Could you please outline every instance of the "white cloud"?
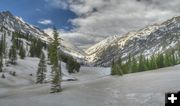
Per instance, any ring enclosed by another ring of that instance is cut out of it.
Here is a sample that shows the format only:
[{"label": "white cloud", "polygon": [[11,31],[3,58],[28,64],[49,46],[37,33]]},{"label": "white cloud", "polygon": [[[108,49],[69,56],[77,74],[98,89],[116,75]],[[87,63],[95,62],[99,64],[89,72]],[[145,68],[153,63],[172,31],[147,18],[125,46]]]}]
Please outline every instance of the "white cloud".
[{"label": "white cloud", "polygon": [[53,37],[53,29],[51,28],[46,28],[48,29],[44,29],[43,31],[50,36]]},{"label": "white cloud", "polygon": [[68,8],[68,4],[66,0],[44,0],[49,3],[50,3],[50,5],[56,8],[67,9]]},{"label": "white cloud", "polygon": [[[139,0],[52,0],[52,2],[58,4],[55,6],[60,8],[64,6],[61,5],[67,4],[66,5],[64,9],[68,9],[72,11],[80,17],[78,17],[69,21],[75,26],[76,26],[71,32],[72,35],[70,39],[76,44],[81,45],[87,45],[87,43],[92,44],[97,42],[109,36],[114,35],[122,35],[130,31],[139,29],[151,24],[158,22],[158,23],[166,20],[175,16],[180,15],[180,1],[178,0],[140,0],[140,2],[137,1]],[[82,40],[77,40],[78,38]],[[74,40],[71,39],[76,39]]]},{"label": "white cloud", "polygon": [[43,20],[39,20],[38,23],[45,25],[53,24],[53,22],[51,20],[47,19],[41,19]]},{"label": "white cloud", "polygon": [[[96,37],[96,39],[97,41],[95,41],[93,36],[89,36],[88,40],[86,34],[73,32],[67,32],[63,30],[58,30],[59,35],[61,38],[67,40],[65,41],[74,42],[72,43],[79,47],[84,48],[90,47],[92,43],[93,44],[96,43],[96,42],[100,40]],[[51,28],[46,28],[48,29],[44,29],[44,32],[50,36],[53,37],[53,29]],[[85,45],[82,45],[83,44]]]}]

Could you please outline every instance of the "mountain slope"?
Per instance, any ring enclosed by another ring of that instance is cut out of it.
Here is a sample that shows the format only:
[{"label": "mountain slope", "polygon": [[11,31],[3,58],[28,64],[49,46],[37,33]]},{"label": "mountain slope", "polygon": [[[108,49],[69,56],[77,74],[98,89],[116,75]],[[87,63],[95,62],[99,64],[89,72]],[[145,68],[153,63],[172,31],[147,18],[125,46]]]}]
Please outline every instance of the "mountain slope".
[{"label": "mountain slope", "polygon": [[[110,73],[110,68],[99,68],[85,67],[81,68],[80,73],[76,74],[76,77],[80,79],[75,82],[63,82],[63,92],[55,94],[49,94],[49,84],[33,85],[28,86],[24,87],[19,87],[15,88],[10,86],[8,86],[1,84],[0,86],[5,86],[0,91],[0,100],[1,106],[51,106],[49,105],[58,106],[164,106],[165,102],[164,97],[166,92],[175,92],[179,91],[180,87],[180,79],[179,75],[180,73],[180,69],[179,71],[180,66],[178,66],[149,71],[144,72],[125,75],[121,77],[113,76],[107,76],[110,75],[103,72],[109,71]],[[1,79],[0,82],[4,82]]]},{"label": "mountain slope", "polygon": [[152,25],[140,30],[132,32],[130,32],[122,36],[111,37],[106,39],[95,45],[86,50],[86,53],[89,55],[85,58],[91,63],[94,65],[110,66],[111,62],[114,58],[115,60],[121,57],[124,59],[126,59],[130,53],[133,56],[137,56],[141,54],[143,54],[147,56],[150,56],[155,53],[160,53],[165,51],[171,48],[174,48],[179,45],[180,37],[180,17],[175,17],[169,20],[168,20],[161,24],[156,24]]},{"label": "mountain slope", "polygon": [[[19,32],[25,35],[28,35],[33,36],[37,38],[39,38],[44,41],[48,43],[49,42],[53,39],[47,34],[45,32],[34,26],[29,24],[26,22],[20,17],[15,16],[8,11],[3,11],[5,12],[0,12],[0,29],[1,35],[4,34],[8,35],[12,35],[12,32]],[[61,45],[62,51],[63,51],[69,55],[73,56],[75,58],[84,58],[85,53],[78,48],[68,42],[64,40],[63,40]]]}]

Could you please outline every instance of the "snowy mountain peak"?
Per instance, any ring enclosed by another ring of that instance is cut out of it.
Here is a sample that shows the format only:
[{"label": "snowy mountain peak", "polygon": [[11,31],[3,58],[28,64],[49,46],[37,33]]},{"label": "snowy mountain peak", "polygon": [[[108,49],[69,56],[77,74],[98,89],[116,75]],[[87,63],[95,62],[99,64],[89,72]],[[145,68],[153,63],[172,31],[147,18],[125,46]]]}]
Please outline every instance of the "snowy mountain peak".
[{"label": "snowy mountain peak", "polygon": [[32,35],[38,37],[42,36],[46,36],[48,35],[39,29],[35,27],[34,26],[27,23],[20,17],[14,16],[13,15],[11,12],[7,11],[4,12],[1,12],[0,15],[0,27],[4,27],[8,30],[12,32],[16,31],[20,32],[24,34]]},{"label": "snowy mountain peak", "polygon": [[141,53],[147,56],[158,53],[163,52],[171,48],[175,48],[180,40],[180,16],[168,20],[161,24],[157,24],[151,25],[137,31],[130,32],[124,35],[115,37],[110,37],[98,43],[86,50],[86,53],[89,54],[86,58],[87,60],[88,61],[94,65],[110,66],[108,65],[110,65],[113,58],[117,59],[121,56],[125,60],[130,53],[133,56],[137,56],[141,54]]},{"label": "snowy mountain peak", "polygon": [[[51,40],[53,39],[47,34],[43,31],[36,27],[24,21],[23,18],[16,16],[14,16],[11,12],[7,11],[3,11],[5,12],[0,12],[0,28],[2,28],[11,33],[17,31],[15,32],[19,32],[25,35],[30,35],[40,39],[48,43],[49,43],[50,39]],[[84,54],[86,54],[78,48],[74,46],[72,46],[73,44],[68,43],[70,42],[63,41],[61,47],[63,52],[67,53],[67,54],[72,56],[76,58],[84,58]]]}]

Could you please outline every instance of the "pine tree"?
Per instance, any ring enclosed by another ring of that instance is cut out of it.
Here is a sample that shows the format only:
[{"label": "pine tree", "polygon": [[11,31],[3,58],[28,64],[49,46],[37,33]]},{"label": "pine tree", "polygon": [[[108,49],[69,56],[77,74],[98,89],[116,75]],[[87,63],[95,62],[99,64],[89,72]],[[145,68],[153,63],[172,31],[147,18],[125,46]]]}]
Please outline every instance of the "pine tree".
[{"label": "pine tree", "polygon": [[114,59],[113,57],[111,68],[111,75],[116,75],[115,64]]},{"label": "pine tree", "polygon": [[0,59],[0,72],[3,72],[3,58],[1,54]]},{"label": "pine tree", "polygon": [[59,44],[58,39],[58,33],[56,29],[54,27],[54,34],[53,32],[54,36],[54,39],[52,43],[51,44],[50,58],[52,66],[52,73],[51,71],[52,75],[52,80],[51,85],[52,83],[51,89],[51,93],[61,92],[59,91],[63,90],[61,88],[61,66],[60,62],[57,61],[59,61],[59,57],[57,56],[59,56],[58,52],[59,54],[58,49]]},{"label": "pine tree", "polygon": [[6,34],[4,34],[2,42],[3,53],[3,57],[6,65],[8,64],[7,60],[8,56],[7,51],[7,47],[6,38]]},{"label": "pine tree", "polygon": [[80,70],[80,64],[76,62],[75,65],[76,63],[75,68],[75,69],[78,73]]},{"label": "pine tree", "polygon": [[61,92],[62,91],[61,86],[60,74],[60,70],[59,72],[60,68],[54,65],[52,67],[52,72],[51,72],[53,79],[52,77],[51,85],[52,83],[51,88],[51,93]]},{"label": "pine tree", "polygon": [[137,70],[141,71],[145,71],[145,63],[144,65],[145,61],[145,57],[141,54],[139,58],[139,64],[138,68],[140,68]]},{"label": "pine tree", "polygon": [[131,73],[132,71],[132,63],[131,54],[129,54],[128,58],[128,62],[125,64],[128,64],[128,73]]},{"label": "pine tree", "polygon": [[164,55],[162,54],[158,54],[157,59],[157,64],[158,68],[163,68],[164,66]]},{"label": "pine tree", "polygon": [[46,77],[46,74],[45,73],[47,72],[45,58],[44,53],[42,52],[39,64],[38,63],[38,68],[36,76],[36,83],[42,84],[42,82],[43,84]]},{"label": "pine tree", "polygon": [[7,54],[5,53],[6,49],[6,37],[4,33],[1,37],[1,41],[2,51],[3,54]]},{"label": "pine tree", "polygon": [[30,53],[30,57],[35,57],[35,46],[33,42],[31,42],[29,53]]},{"label": "pine tree", "polygon": [[1,77],[1,78],[5,79],[6,78],[4,74],[4,72]]},{"label": "pine tree", "polygon": [[166,51],[164,58],[164,65],[167,67],[172,65],[171,60],[171,55],[167,52]]},{"label": "pine tree", "polygon": [[[121,56],[120,56],[117,62],[116,68],[118,75],[123,75],[124,73],[123,72],[123,68],[122,70],[123,65]],[[118,64],[119,67],[117,67]]]},{"label": "pine tree", "polygon": [[3,69],[3,53],[2,40],[0,42],[0,72],[4,71],[3,70],[2,67]]},{"label": "pine tree", "polygon": [[9,57],[10,61],[12,64],[16,64],[17,57],[16,46],[14,41],[13,40],[13,44],[10,49],[9,53]]},{"label": "pine tree", "polygon": [[177,62],[175,54],[175,50],[172,50],[172,54],[171,52],[172,56],[172,63],[173,65],[177,65]]},{"label": "pine tree", "polygon": [[19,54],[20,58],[23,59],[24,59],[26,55],[26,51],[24,50],[23,45],[20,47]]},{"label": "pine tree", "polygon": [[150,69],[157,69],[157,63],[155,55],[152,55],[150,59],[150,64],[149,62],[150,66]]},{"label": "pine tree", "polygon": [[75,67],[76,67],[76,63],[74,59],[72,58],[74,57],[69,56],[67,61],[66,68],[67,68],[69,73],[74,73]]},{"label": "pine tree", "polygon": [[137,61],[135,57],[133,57],[132,60],[132,72],[137,72],[138,70],[138,65]]}]

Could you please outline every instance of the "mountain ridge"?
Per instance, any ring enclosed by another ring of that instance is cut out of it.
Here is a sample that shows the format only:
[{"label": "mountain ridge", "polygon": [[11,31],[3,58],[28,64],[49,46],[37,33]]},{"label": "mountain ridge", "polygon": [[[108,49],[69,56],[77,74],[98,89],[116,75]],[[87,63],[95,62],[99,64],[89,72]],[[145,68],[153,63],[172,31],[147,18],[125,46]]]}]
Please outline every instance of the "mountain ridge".
[{"label": "mountain ridge", "polygon": [[108,38],[92,46],[88,49],[86,51],[88,54],[86,58],[88,62],[89,59],[90,64],[97,66],[110,66],[113,59],[113,58],[117,59],[120,57],[124,59],[128,57],[129,53],[133,56],[137,56],[141,54],[143,54],[146,56],[151,56],[152,54],[156,54],[164,51],[170,48],[172,48],[176,47],[179,42],[180,37],[179,36],[180,34],[178,30],[180,30],[180,16],[178,16],[170,19],[160,24],[155,23],[157,24],[150,25],[137,31],[129,32],[121,36],[112,37],[108,37]]},{"label": "mountain ridge", "polygon": [[[49,35],[39,28],[28,23],[23,20],[24,19],[18,16],[14,16],[10,11],[2,11],[4,12],[0,12],[0,28],[6,30],[3,32],[8,32],[11,36],[13,32],[18,32],[26,35],[30,35],[40,39],[45,42],[48,43],[52,40],[51,36]],[[68,54],[69,55],[73,56],[75,58],[80,59],[84,58],[85,53],[82,51],[77,47],[64,40],[63,39],[61,46],[62,51]]]}]

